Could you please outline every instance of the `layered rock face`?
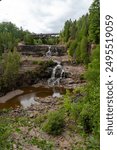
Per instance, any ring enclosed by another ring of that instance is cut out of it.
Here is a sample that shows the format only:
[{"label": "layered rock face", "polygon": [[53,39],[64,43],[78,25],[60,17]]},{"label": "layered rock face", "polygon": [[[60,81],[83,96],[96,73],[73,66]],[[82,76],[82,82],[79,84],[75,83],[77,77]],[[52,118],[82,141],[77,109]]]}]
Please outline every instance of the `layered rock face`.
[{"label": "layered rock face", "polygon": [[[49,49],[49,45],[18,45],[18,47],[17,48],[19,52],[23,55],[27,55],[40,56],[45,56],[46,54]],[[65,54],[67,51],[65,46],[63,45],[51,45],[50,51],[51,49],[52,56],[61,56],[65,55]]]}]

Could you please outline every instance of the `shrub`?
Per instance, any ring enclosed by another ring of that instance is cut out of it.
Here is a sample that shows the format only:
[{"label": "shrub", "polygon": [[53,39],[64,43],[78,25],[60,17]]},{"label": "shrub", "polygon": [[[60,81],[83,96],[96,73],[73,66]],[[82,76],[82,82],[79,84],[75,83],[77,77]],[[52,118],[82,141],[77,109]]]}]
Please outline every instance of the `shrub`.
[{"label": "shrub", "polygon": [[13,148],[12,147],[12,141],[10,136],[12,132],[10,120],[7,120],[7,117],[5,121],[4,122],[4,118],[1,117],[0,120],[1,120],[0,125],[0,150],[5,150]]},{"label": "shrub", "polygon": [[38,61],[34,60],[32,62],[33,65],[37,65],[38,63]]},{"label": "shrub", "polygon": [[82,110],[81,111],[79,121],[80,119],[81,125],[82,125],[85,132],[87,133],[91,133],[92,131],[92,127],[93,129],[92,124],[93,126],[92,119],[92,107],[91,109],[90,104],[85,102],[86,103],[81,104],[82,106],[81,105]]},{"label": "shrub", "polygon": [[53,112],[49,114],[47,122],[44,124],[43,129],[45,131],[49,134],[54,135],[59,135],[63,132],[64,126],[64,113],[59,111],[55,111],[57,112]]},{"label": "shrub", "polygon": [[99,144],[100,146],[99,141],[100,141],[99,138],[98,138],[93,135],[89,136],[86,140],[87,145],[87,149],[85,150],[90,150],[88,149],[93,150],[99,150],[100,148]]}]

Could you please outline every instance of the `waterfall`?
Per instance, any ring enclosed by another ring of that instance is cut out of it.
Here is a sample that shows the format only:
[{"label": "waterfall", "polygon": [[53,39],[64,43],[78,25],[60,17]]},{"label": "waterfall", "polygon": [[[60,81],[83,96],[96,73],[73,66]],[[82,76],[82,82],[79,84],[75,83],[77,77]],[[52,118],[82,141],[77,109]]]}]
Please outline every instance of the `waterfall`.
[{"label": "waterfall", "polygon": [[[56,60],[53,61],[58,64],[53,68],[52,74],[50,79],[48,79],[48,85],[50,86],[59,85],[60,84],[60,80],[63,78],[65,72],[62,65],[60,64],[62,63]],[[51,50],[51,46],[48,46],[48,51],[46,52],[46,56],[49,58],[51,58],[52,54]],[[57,50],[56,48],[56,52],[57,54]]]},{"label": "waterfall", "polygon": [[58,63],[57,64],[53,69],[51,77],[48,81],[48,85],[52,85],[52,86],[56,85],[60,85],[60,81],[63,77],[64,73],[64,71],[63,67],[60,62],[56,61],[54,61]]},{"label": "waterfall", "polygon": [[52,54],[51,50],[51,46],[48,46],[48,51],[46,52],[46,56],[49,58],[51,58]]},{"label": "waterfall", "polygon": [[58,56],[58,52],[56,47],[55,50],[55,55]]},{"label": "waterfall", "polygon": [[63,96],[60,94],[61,93],[59,88],[58,90],[56,87],[53,87],[53,93],[52,97],[54,98],[58,97],[56,98],[59,98]]}]

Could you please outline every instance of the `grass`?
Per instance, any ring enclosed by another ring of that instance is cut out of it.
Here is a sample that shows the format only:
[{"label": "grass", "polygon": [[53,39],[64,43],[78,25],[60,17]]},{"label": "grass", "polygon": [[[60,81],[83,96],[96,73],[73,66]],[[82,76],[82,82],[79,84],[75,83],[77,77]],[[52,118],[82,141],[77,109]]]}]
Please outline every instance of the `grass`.
[{"label": "grass", "polygon": [[37,146],[39,148],[41,148],[41,150],[53,150],[53,143],[50,142],[44,139],[40,139],[35,137],[31,139],[33,140],[30,141],[31,144]]}]

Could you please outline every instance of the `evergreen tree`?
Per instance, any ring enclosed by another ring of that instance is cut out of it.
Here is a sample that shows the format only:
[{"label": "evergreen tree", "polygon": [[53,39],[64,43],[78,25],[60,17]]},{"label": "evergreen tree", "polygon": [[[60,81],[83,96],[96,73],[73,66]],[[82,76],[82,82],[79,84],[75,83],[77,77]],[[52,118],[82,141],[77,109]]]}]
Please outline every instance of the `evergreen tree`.
[{"label": "evergreen tree", "polygon": [[76,51],[75,52],[74,57],[76,61],[78,64],[81,63],[81,56],[80,43],[77,43]]},{"label": "evergreen tree", "polygon": [[75,40],[76,36],[77,29],[76,24],[77,23],[76,20],[75,21],[71,23],[70,30],[70,38],[71,40]]},{"label": "evergreen tree", "polygon": [[68,42],[70,35],[70,29],[72,22],[71,20],[67,20],[65,23],[63,34],[64,38],[64,42]]},{"label": "evergreen tree", "polygon": [[80,49],[81,55],[80,53],[81,57],[81,61],[85,64],[88,64],[89,60],[88,52],[87,48],[88,46],[88,42],[87,37],[84,36],[81,41],[80,45]]},{"label": "evergreen tree", "polygon": [[6,87],[10,87],[8,88],[13,87],[10,85],[15,85],[15,80],[17,77],[19,72],[20,60],[20,56],[15,47],[12,53],[10,50],[9,52],[3,55],[3,76],[2,74],[3,78],[3,82],[5,86]]},{"label": "evergreen tree", "polygon": [[82,24],[80,33],[81,35],[81,39],[83,36],[87,36],[88,34],[88,14],[87,14],[83,16],[82,16],[81,20],[82,18]]},{"label": "evergreen tree", "polygon": [[100,0],[94,0],[94,1],[91,6],[89,10],[89,14],[90,12],[89,17],[89,40],[92,42],[96,42],[94,43],[99,44],[100,40],[99,42],[100,36]]},{"label": "evergreen tree", "polygon": [[73,41],[72,41],[69,47],[68,51],[68,55],[73,57],[76,50],[77,45],[77,41],[75,40]]}]

